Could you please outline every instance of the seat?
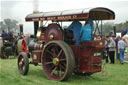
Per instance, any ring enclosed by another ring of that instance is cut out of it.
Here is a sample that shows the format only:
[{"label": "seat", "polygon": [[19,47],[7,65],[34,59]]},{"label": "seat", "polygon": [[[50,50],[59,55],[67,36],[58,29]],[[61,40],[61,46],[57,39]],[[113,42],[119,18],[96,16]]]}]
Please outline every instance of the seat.
[{"label": "seat", "polygon": [[75,41],[73,35],[73,31],[71,30],[66,30],[65,28],[64,33],[64,41],[71,45],[74,45],[75,43]]}]

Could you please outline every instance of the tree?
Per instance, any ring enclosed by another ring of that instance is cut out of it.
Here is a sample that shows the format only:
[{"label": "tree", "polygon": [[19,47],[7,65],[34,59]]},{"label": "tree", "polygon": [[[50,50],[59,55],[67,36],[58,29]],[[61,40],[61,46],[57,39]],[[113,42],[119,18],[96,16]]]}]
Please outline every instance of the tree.
[{"label": "tree", "polygon": [[8,19],[4,19],[4,21],[8,28],[8,31],[12,30],[10,29],[14,29],[18,26],[15,24],[19,23],[15,20]]},{"label": "tree", "polygon": [[0,24],[0,30],[2,33],[2,30],[9,31],[13,29],[13,30],[17,30],[18,26],[17,25],[18,21],[9,19],[4,19],[4,21],[1,21]]},{"label": "tree", "polygon": [[121,32],[126,29],[128,29],[128,21],[127,21],[123,23],[116,24],[117,32]]},{"label": "tree", "polygon": [[5,23],[1,21],[0,24],[0,32],[2,32],[2,30],[6,30],[7,26],[4,24]]},{"label": "tree", "polygon": [[103,34],[106,34],[104,35],[111,33],[109,32],[113,32],[114,34],[114,30],[113,26],[116,26],[116,32],[121,32],[126,29],[128,29],[128,21],[126,21],[126,22],[113,25],[115,24],[110,22],[109,24],[108,22],[103,24],[102,28],[103,26]]},{"label": "tree", "polygon": [[116,28],[117,32],[121,32],[121,28],[123,24],[124,23],[119,23],[121,24],[116,24]]},{"label": "tree", "polygon": [[102,27],[102,31],[103,33],[101,34],[107,35],[111,32],[115,31],[113,29],[114,23],[110,23],[106,22],[108,23],[104,23]]},{"label": "tree", "polygon": [[121,30],[122,28],[121,32],[122,31],[126,29],[128,29],[128,21],[127,21],[122,25]]}]

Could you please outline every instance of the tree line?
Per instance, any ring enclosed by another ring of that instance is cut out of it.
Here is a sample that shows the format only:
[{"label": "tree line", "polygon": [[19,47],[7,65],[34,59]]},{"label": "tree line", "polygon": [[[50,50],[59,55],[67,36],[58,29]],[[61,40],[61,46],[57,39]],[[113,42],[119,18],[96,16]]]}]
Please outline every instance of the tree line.
[{"label": "tree line", "polygon": [[[128,29],[128,21],[123,22],[118,24],[115,24],[111,22],[109,22],[103,23],[102,28],[103,28],[102,31],[103,33],[102,34],[108,35],[109,33],[114,31],[114,25],[116,28],[116,32],[121,32],[126,29]],[[18,22],[17,20],[7,19],[2,20],[4,21],[0,21],[0,32],[1,34],[2,30],[5,30],[7,32],[11,30],[14,30],[15,32],[19,32],[19,28],[18,30],[19,26],[18,25],[17,26]],[[100,28],[102,27],[100,26],[99,26]],[[63,26],[66,27],[68,26]]]},{"label": "tree line", "polygon": [[103,34],[107,35],[111,32],[114,32],[114,26],[116,28],[116,32],[119,33],[127,29],[128,29],[128,21],[127,21],[117,24],[112,23],[108,22],[103,24],[102,29],[103,27]]},{"label": "tree line", "polygon": [[7,19],[2,20],[4,21],[0,21],[0,34],[4,29],[4,31],[9,32],[10,30],[14,30],[16,33],[19,29],[17,28],[19,28],[18,24],[17,26],[18,22],[17,20]]}]

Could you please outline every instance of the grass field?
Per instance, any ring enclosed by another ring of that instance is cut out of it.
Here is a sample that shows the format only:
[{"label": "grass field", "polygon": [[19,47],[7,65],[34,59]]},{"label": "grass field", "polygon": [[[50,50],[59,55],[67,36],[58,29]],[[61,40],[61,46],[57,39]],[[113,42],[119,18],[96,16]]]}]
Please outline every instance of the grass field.
[{"label": "grass field", "polygon": [[108,75],[104,76],[101,75],[101,73],[96,73],[90,76],[78,76],[74,74],[73,73],[71,77],[70,77],[68,81],[62,82],[55,81],[51,80],[48,80],[45,76],[42,70],[42,68],[43,67],[39,66],[30,65],[29,72],[27,76],[23,76],[19,74],[17,66],[17,59],[13,59],[3,60],[0,59],[0,85],[128,85],[128,63],[124,63],[122,66],[119,62],[115,62],[117,63],[113,65],[114,64],[108,64],[107,63],[106,68],[108,72]]}]

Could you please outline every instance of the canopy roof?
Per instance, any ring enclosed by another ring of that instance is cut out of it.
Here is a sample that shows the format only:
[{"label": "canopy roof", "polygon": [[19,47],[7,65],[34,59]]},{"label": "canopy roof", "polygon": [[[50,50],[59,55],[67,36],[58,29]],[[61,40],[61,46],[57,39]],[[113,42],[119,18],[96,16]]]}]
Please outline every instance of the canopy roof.
[{"label": "canopy roof", "polygon": [[89,18],[93,20],[111,20],[115,19],[115,13],[111,10],[107,8],[99,7],[95,7],[97,8],[88,8],[80,9],[70,10],[60,11],[44,12],[33,13],[26,16],[25,20],[28,21],[44,21],[48,20],[57,21],[66,21],[77,20],[81,20],[79,21],[85,20]]}]

